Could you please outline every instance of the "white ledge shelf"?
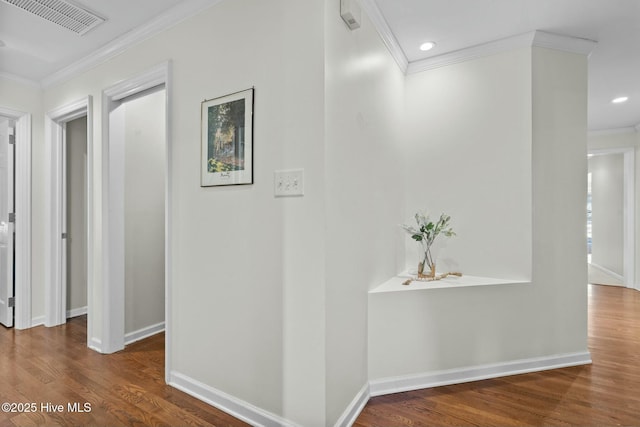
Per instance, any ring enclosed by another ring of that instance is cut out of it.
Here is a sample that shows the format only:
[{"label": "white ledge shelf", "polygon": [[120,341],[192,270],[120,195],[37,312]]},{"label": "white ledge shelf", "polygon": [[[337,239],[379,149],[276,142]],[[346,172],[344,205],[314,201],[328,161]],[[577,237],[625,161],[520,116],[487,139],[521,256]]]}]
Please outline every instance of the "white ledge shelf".
[{"label": "white ledge shelf", "polygon": [[443,279],[435,281],[426,281],[412,280],[409,285],[403,285],[403,282],[414,277],[406,273],[403,273],[390,279],[373,289],[369,291],[370,294],[396,292],[400,292],[435,289],[450,288],[458,288],[480,286],[500,285],[511,284],[520,284],[531,283],[531,280],[522,280],[504,279],[474,276],[464,275],[461,277],[453,276],[449,276]]}]

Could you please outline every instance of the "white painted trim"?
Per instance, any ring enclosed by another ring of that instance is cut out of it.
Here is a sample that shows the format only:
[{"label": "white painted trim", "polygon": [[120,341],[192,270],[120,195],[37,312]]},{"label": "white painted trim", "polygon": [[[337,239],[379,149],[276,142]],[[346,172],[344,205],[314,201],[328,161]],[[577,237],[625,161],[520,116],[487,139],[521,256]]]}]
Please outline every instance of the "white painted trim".
[{"label": "white painted trim", "polygon": [[[46,212],[45,217],[45,229],[47,233],[45,239],[45,275],[47,279],[45,285],[45,324],[48,328],[66,323],[65,308],[66,300],[63,296],[66,290],[62,283],[62,269],[63,257],[60,237],[62,232],[62,185],[61,181],[62,167],[62,158],[61,154],[64,137],[64,121],[57,121],[57,109],[45,114],[45,175],[47,179],[45,195]],[[68,113],[61,107],[60,117],[64,117]]]},{"label": "white painted trim", "polygon": [[580,352],[543,357],[517,360],[503,363],[483,365],[395,377],[383,378],[370,381],[370,396],[377,396],[415,390],[501,377],[561,368],[588,364],[592,363],[589,352]]},{"label": "white painted trim", "polygon": [[636,234],[635,211],[635,195],[636,191],[635,178],[635,157],[636,155],[634,147],[624,147],[620,148],[589,150],[589,154],[597,155],[623,154],[623,264],[623,274],[621,275],[613,272],[601,266],[592,263],[591,265],[616,278],[628,288],[637,288],[636,280],[635,261],[636,252],[635,247]]},{"label": "white painted trim", "polygon": [[352,401],[347,407],[340,418],[337,421],[334,426],[337,427],[349,427],[353,425],[367,403],[371,396],[369,390],[369,384],[365,384],[362,388],[356,395]]},{"label": "white painted trim", "polygon": [[600,283],[588,283],[591,285],[599,286],[616,287],[623,288],[626,287],[622,284],[618,284]]},{"label": "white painted trim", "polygon": [[173,202],[173,195],[171,183],[173,182],[173,175],[172,160],[174,157],[172,153],[172,140],[173,124],[172,120],[173,90],[173,81],[171,64],[167,62],[165,73],[165,109],[166,113],[165,128],[166,141],[165,152],[166,171],[165,190],[165,382],[169,383],[170,373],[172,368],[173,354],[171,345],[172,341],[170,332],[168,327],[172,324],[172,304],[173,300],[172,285],[172,277],[173,272],[172,265],[173,254],[172,250],[173,244],[172,228],[173,220],[172,210]]},{"label": "white painted trim", "polygon": [[588,131],[588,136],[603,136],[623,134],[631,133],[635,133],[638,131],[635,127],[629,126],[631,127],[614,128],[610,129],[606,129],[592,130]]},{"label": "white painted trim", "polygon": [[119,101],[131,96],[152,88],[156,87],[165,83],[168,73],[167,69],[168,61],[158,66],[154,67],[139,75],[133,77],[104,90],[104,94],[108,96],[112,102]]},{"label": "white painted trim", "polygon": [[41,85],[37,82],[17,75],[5,72],[0,72],[0,78],[1,78],[14,81],[22,84],[28,86],[39,89],[41,89]]},{"label": "white painted trim", "polygon": [[597,44],[597,41],[589,39],[570,36],[557,34],[544,31],[536,30],[534,33],[533,46],[557,50],[565,52],[589,56]]},{"label": "white painted trim", "polygon": [[19,329],[26,329],[33,326],[33,320],[31,316],[31,302],[32,297],[31,280],[32,260],[31,251],[32,241],[31,237],[32,227],[31,181],[32,177],[31,155],[32,147],[31,114],[6,108],[0,107],[0,115],[16,120],[15,159],[15,200],[14,209],[16,216],[15,231],[16,235],[15,244],[15,272],[14,276],[15,286],[14,296],[16,301],[14,315],[15,319],[14,328]]},{"label": "white painted trim", "polygon": [[124,297],[125,293],[124,276],[124,202],[122,193],[124,184],[124,174],[111,170],[124,162],[122,144],[112,144],[111,139],[123,139],[122,135],[113,133],[120,127],[113,128],[112,112],[119,113],[116,109],[117,103],[111,98],[117,94],[118,85],[103,91],[102,96],[102,130],[101,165],[102,175],[101,179],[102,211],[101,252],[102,266],[101,295],[96,299],[101,300],[101,313],[102,321],[101,330],[102,352],[109,354],[124,349]]},{"label": "white painted trim", "polygon": [[223,392],[180,373],[172,371],[169,378],[168,384],[239,419],[255,426],[274,427],[282,427],[286,426],[295,427],[296,424],[279,416],[252,405],[252,404]]},{"label": "white painted trim", "polygon": [[[605,274],[610,276],[617,281],[621,283],[620,284],[615,286],[622,286],[625,282],[625,280],[623,276],[597,264],[591,263],[589,265]],[[596,284],[600,284],[602,283],[598,283]],[[603,284],[606,285],[608,284]]]},{"label": "white painted trim", "polygon": [[636,233],[637,235],[636,224],[635,195],[636,191],[635,172],[635,149],[631,148],[624,153],[623,164],[624,179],[623,194],[624,199],[623,206],[623,219],[624,223],[623,228],[623,274],[625,286],[629,288],[635,288],[636,281],[635,260],[636,256],[635,247]]},{"label": "white painted trim", "polygon": [[515,279],[493,278],[468,275],[448,277],[435,281],[428,281],[412,280],[410,287],[403,284],[409,279],[414,279],[415,275],[410,274],[406,270],[398,275],[393,277],[370,290],[368,294],[378,294],[403,292],[426,291],[444,288],[450,289],[455,288],[462,288],[482,286],[509,285],[516,284],[532,284],[531,278],[525,279]]},{"label": "white painted trim", "polygon": [[430,70],[492,55],[511,50],[533,46],[580,54],[588,55],[596,45],[595,41],[573,37],[565,36],[539,31],[535,31],[522,34],[477,45],[451,52],[417,61],[410,62],[407,69],[407,74],[415,73]]},{"label": "white painted trim", "polygon": [[64,82],[86,71],[99,65],[124,52],[131,47],[168,29],[218,3],[223,0],[187,0],[179,3],[175,6],[147,23],[119,37],[80,60],[43,79],[41,84],[44,89]]},{"label": "white painted trim", "polygon": [[94,337],[89,339],[88,340],[88,347],[93,350],[97,352],[102,353],[102,343],[100,339]]},{"label": "white painted trim", "polygon": [[[64,283],[64,245],[61,238],[61,234],[65,228],[63,222],[63,181],[64,165],[63,152],[66,123],[81,117],[87,116],[87,210],[87,265],[88,313],[92,312],[93,264],[93,226],[92,215],[93,193],[91,189],[91,177],[93,173],[92,150],[93,129],[92,112],[92,96],[87,96],[76,101],[66,104],[48,112],[45,116],[45,174],[48,178],[48,187],[45,198],[47,233],[45,240],[45,275],[48,279],[45,285],[45,325],[49,327],[64,324],[67,318],[66,301],[66,283]],[[92,329],[88,323],[87,336],[91,334]]]},{"label": "white painted trim", "polygon": [[434,69],[452,65],[463,62],[520,48],[531,47],[534,39],[534,33],[532,32],[469,47],[455,51],[427,58],[409,63],[407,74],[410,74]]},{"label": "white painted trim", "polygon": [[[294,422],[286,419],[257,407],[251,404],[177,372],[172,371],[167,382],[170,385],[235,417],[252,425],[270,427],[288,426],[293,427],[298,426]],[[334,425],[336,427],[350,427],[355,422],[370,398],[369,384],[365,384],[357,394]]]},{"label": "white painted trim", "polygon": [[110,159],[117,155],[114,151],[115,147],[110,144],[111,133],[110,114],[118,101],[164,83],[166,106],[165,114],[166,138],[165,222],[165,323],[166,327],[165,342],[165,380],[168,382],[172,365],[171,336],[171,257],[172,237],[171,214],[172,199],[171,194],[172,170],[170,166],[171,157],[171,110],[170,95],[171,91],[170,72],[170,62],[167,61],[152,68],[145,72],[107,88],[102,93],[102,145],[101,149],[102,167],[102,284],[102,330],[101,353],[112,353],[123,349],[125,344],[124,323],[124,261],[122,248],[124,244],[124,227],[121,216],[113,213],[122,195],[110,190],[119,177],[112,172],[113,166]]},{"label": "white painted trim", "polygon": [[611,148],[599,149],[589,150],[587,154],[597,156],[601,155],[618,154],[624,154],[628,152],[633,151],[633,147],[619,147],[617,148]]},{"label": "white painted trim", "polygon": [[39,316],[32,318],[30,321],[30,327],[34,327],[44,325],[45,321],[45,316]]},{"label": "white painted trim", "polygon": [[66,318],[68,319],[88,314],[87,313],[87,305],[83,307],[77,308],[69,310],[66,310]]},{"label": "white painted trim", "polygon": [[52,120],[60,122],[66,122],[71,121],[86,115],[86,110],[89,103],[90,96],[88,96],[75,101],[64,105],[50,111],[46,114]]},{"label": "white painted trim", "polygon": [[18,118],[16,125],[15,170],[15,204],[16,220],[15,229],[16,233],[15,246],[15,294],[17,311],[14,313],[16,329],[25,329],[30,327],[32,290],[31,286],[32,256],[31,252],[32,244],[32,167],[31,159],[32,153],[31,114],[25,114]]},{"label": "white painted trim", "polygon": [[94,325],[94,318],[88,313],[92,313],[95,309],[94,295],[96,283],[94,278],[95,260],[95,251],[94,238],[96,233],[94,215],[94,207],[96,200],[94,193],[95,188],[94,183],[95,166],[94,165],[94,148],[93,131],[94,121],[93,98],[89,95],[87,110],[87,145],[86,198],[87,208],[86,206],[87,250],[87,268],[86,272],[87,276],[87,346],[91,348],[96,339],[94,335],[96,333]]},{"label": "white painted trim", "polygon": [[132,332],[126,333],[124,337],[125,341],[125,346],[165,331],[165,322],[161,322]]},{"label": "white painted trim", "polygon": [[375,0],[361,0],[361,5],[367,15],[372,22],[380,37],[399,67],[403,73],[406,73],[409,65],[408,59],[379,8]]}]

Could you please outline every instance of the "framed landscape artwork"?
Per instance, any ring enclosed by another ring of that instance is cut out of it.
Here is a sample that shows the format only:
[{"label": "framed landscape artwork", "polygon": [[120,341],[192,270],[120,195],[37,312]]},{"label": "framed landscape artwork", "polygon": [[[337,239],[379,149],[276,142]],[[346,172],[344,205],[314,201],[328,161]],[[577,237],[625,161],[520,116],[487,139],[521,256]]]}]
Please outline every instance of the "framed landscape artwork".
[{"label": "framed landscape artwork", "polygon": [[201,109],[201,186],[211,186],[253,184],[253,106],[254,88],[217,98],[203,101]]}]

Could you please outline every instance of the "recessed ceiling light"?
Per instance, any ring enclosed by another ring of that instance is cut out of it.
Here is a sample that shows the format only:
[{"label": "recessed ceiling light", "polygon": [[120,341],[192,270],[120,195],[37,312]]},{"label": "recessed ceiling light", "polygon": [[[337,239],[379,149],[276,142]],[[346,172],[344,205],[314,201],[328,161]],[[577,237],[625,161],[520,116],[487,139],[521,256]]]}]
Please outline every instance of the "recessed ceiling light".
[{"label": "recessed ceiling light", "polygon": [[628,97],[626,96],[621,96],[623,97],[618,97],[612,100],[611,102],[614,103],[623,103],[627,101],[628,99]]},{"label": "recessed ceiling light", "polygon": [[429,41],[430,42],[426,42],[421,45],[420,46],[420,50],[423,51],[428,51],[435,47],[437,43],[433,42]]}]

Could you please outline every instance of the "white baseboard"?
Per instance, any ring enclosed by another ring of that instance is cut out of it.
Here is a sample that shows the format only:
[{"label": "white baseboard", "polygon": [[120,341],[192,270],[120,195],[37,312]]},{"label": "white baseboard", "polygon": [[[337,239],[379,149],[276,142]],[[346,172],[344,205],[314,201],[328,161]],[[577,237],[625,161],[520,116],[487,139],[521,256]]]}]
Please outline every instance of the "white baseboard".
[{"label": "white baseboard", "polygon": [[615,286],[624,286],[625,281],[623,276],[597,264],[591,263],[590,262],[590,266],[612,277],[621,283],[619,284],[621,285],[612,285]]},{"label": "white baseboard", "polygon": [[88,347],[93,350],[97,352],[102,353],[102,345],[101,340],[94,337],[93,337],[88,340]]},{"label": "white baseboard", "polygon": [[251,404],[184,375],[172,370],[168,384],[227,413],[254,426],[275,427],[297,427],[295,424],[276,415],[255,406]]},{"label": "white baseboard", "polygon": [[365,384],[358,394],[354,398],[348,406],[342,415],[335,424],[335,427],[349,427],[353,425],[367,403],[370,397],[369,384]]},{"label": "white baseboard", "polygon": [[[335,427],[351,427],[371,397],[415,390],[521,374],[588,364],[592,364],[590,352],[579,352],[535,358],[524,359],[501,363],[477,366],[372,380],[360,390],[335,424]],[[294,423],[182,374],[172,371],[169,376],[168,384],[229,414],[254,426],[277,427],[296,427]]]},{"label": "white baseboard", "polygon": [[78,308],[69,310],[66,311],[66,317],[67,319],[84,315],[88,314],[87,313],[87,306],[86,306]]},{"label": "white baseboard", "polygon": [[144,339],[161,332],[165,331],[165,322],[161,322],[154,325],[149,326],[126,334],[124,338],[125,345],[128,345],[140,340]]},{"label": "white baseboard", "polygon": [[31,326],[29,327],[34,327],[42,325],[44,325],[45,321],[45,316],[36,316],[38,317],[33,317],[31,321]]},{"label": "white baseboard", "polygon": [[513,375],[588,364],[592,363],[589,351],[578,353],[562,354],[552,356],[519,360],[497,364],[485,365],[410,375],[385,378],[370,381],[370,396],[377,396],[440,386],[462,383]]}]

